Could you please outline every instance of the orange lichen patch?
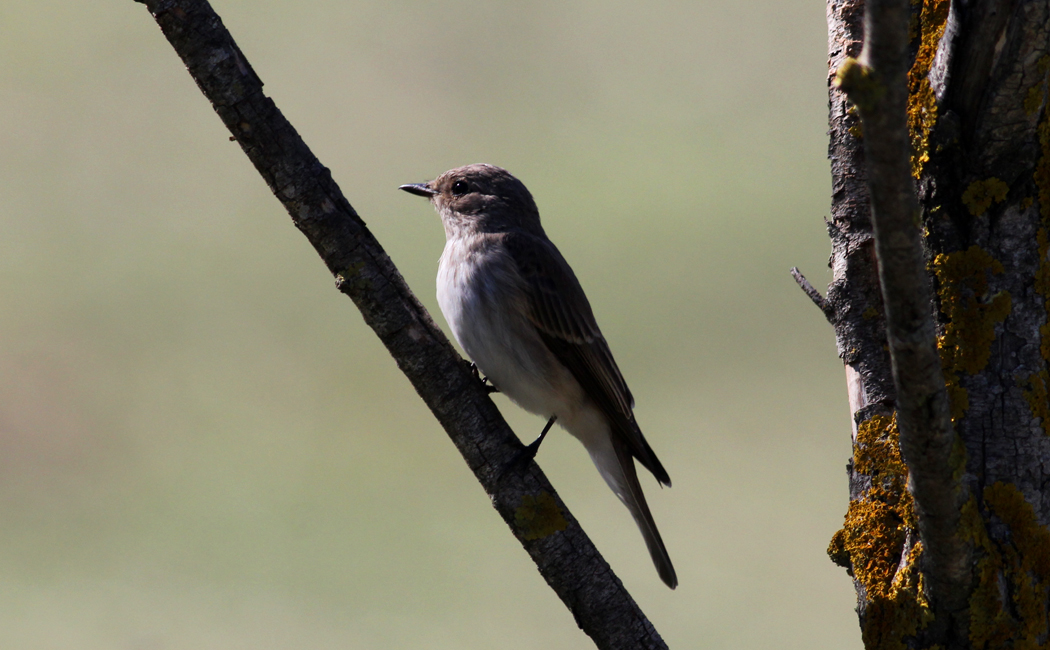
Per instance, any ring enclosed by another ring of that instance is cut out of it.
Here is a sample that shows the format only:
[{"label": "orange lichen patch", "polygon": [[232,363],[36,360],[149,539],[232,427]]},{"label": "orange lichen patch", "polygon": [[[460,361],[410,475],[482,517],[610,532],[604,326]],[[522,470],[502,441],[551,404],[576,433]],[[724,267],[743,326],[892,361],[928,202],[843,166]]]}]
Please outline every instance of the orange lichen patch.
[{"label": "orange lichen patch", "polygon": [[1039,525],[1033,508],[1015,486],[998,482],[984,489],[984,500],[990,513],[1001,521],[1008,531],[1005,539],[992,542],[973,498],[963,508],[962,527],[978,551],[977,585],[970,599],[970,640],[975,650],[988,650],[1000,648],[1043,648],[1050,629],[1048,622],[1048,607],[1050,603],[1050,531]]},{"label": "orange lichen patch", "polygon": [[855,469],[862,474],[880,478],[883,488],[897,490],[896,481],[906,481],[907,469],[900,454],[899,443],[899,434],[895,417],[889,418],[877,415],[859,425],[854,450],[854,459]]},{"label": "orange lichen patch", "polygon": [[827,552],[832,560],[851,569],[853,575],[864,587],[868,602],[862,631],[865,647],[869,650],[904,650],[905,638],[914,636],[933,617],[922,594],[921,575],[917,565],[921,552],[921,544],[915,543],[902,561],[909,530],[916,526],[914,503],[906,487],[907,470],[900,455],[898,431],[895,418],[875,416],[859,425],[854,451],[854,466],[857,471],[871,477],[872,485],[859,499],[851,501],[842,528],[832,538]]},{"label": "orange lichen patch", "polygon": [[968,393],[959,383],[962,373],[976,374],[985,368],[991,356],[991,345],[995,339],[995,325],[1004,321],[1011,311],[1011,297],[1006,291],[989,296],[988,275],[1004,273],[1003,265],[981,248],[973,246],[967,250],[936,255],[931,267],[937,279],[941,313],[946,317],[944,334],[938,338],[938,346],[952,409],[953,420],[960,418],[968,408]]},{"label": "orange lichen patch", "polygon": [[984,213],[992,204],[1004,201],[1009,189],[1006,183],[995,177],[992,177],[982,181],[975,181],[969,185],[962,195],[962,201],[973,216],[978,216]]},{"label": "orange lichen patch", "polygon": [[908,74],[909,95],[908,104],[908,120],[912,146],[912,172],[915,178],[920,178],[924,165],[929,159],[929,138],[937,119],[937,109],[936,100],[928,76],[941,38],[944,32],[951,0],[923,0],[917,25],[914,31],[920,39],[919,47],[913,65]]}]

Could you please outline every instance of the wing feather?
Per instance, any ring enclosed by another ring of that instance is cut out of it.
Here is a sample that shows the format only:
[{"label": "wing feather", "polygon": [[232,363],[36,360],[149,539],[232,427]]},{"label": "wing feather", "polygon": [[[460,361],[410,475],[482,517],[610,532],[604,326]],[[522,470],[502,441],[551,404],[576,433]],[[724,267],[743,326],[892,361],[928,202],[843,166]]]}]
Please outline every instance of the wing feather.
[{"label": "wing feather", "polygon": [[637,425],[633,413],[634,399],[597,324],[588,301],[571,268],[554,245],[547,240],[524,232],[502,233],[506,248],[516,263],[528,296],[529,316],[544,342],[558,360],[566,366],[588,394],[610,419],[614,434],[619,435],[630,451],[663,484],[670,485],[670,479]]}]

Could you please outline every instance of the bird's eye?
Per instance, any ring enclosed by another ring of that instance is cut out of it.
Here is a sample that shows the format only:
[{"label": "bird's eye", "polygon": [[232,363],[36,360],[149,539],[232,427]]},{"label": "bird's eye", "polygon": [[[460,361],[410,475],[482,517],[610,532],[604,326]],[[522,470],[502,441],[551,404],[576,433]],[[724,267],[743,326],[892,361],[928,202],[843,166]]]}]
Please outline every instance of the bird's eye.
[{"label": "bird's eye", "polygon": [[462,180],[457,180],[452,186],[451,191],[454,196],[461,196],[468,193],[468,186],[467,182]]}]

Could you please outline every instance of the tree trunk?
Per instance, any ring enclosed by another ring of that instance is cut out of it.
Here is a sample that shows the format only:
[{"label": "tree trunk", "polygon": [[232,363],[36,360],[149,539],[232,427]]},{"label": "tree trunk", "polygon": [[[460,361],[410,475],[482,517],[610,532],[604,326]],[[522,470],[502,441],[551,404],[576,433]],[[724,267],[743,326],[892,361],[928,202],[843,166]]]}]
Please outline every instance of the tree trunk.
[{"label": "tree trunk", "polygon": [[[876,255],[868,180],[873,171],[865,152],[868,121],[833,81],[853,59],[861,56],[866,4],[860,0],[828,0],[830,141],[833,193],[829,229],[833,278],[822,306],[835,329],[840,355],[844,361],[853,429],[854,454],[848,465],[850,501],[843,528],[832,538],[828,555],[851,573],[857,591],[859,616],[865,648],[953,648],[1048,647],[1050,640],[1050,416],[1050,194],[1050,0],[975,1],[912,0],[907,67],[907,120],[911,146],[911,173],[921,221],[926,266],[936,294],[930,309],[937,321],[937,346],[950,405],[954,445],[950,450],[951,478],[958,487],[956,523],[950,533],[962,577],[946,589],[928,540],[929,515],[918,487],[913,449],[901,453],[899,425],[906,396],[897,395],[887,338],[886,311]],[[868,0],[868,11],[877,12],[878,0]]]}]

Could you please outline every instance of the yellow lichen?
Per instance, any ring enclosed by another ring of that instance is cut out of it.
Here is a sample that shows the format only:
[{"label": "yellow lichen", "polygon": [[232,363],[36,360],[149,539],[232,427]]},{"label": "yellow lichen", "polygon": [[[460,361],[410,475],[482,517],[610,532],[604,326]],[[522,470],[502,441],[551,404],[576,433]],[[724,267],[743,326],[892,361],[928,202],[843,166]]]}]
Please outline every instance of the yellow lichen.
[{"label": "yellow lichen", "polygon": [[1046,88],[1047,72],[1050,72],[1050,55],[1044,55],[1037,63],[1037,70],[1042,78],[1038,81],[1028,90],[1023,106],[1027,115],[1031,115],[1038,111],[1043,104]]},{"label": "yellow lichen", "polygon": [[995,177],[992,177],[982,181],[975,181],[969,185],[962,195],[962,201],[973,216],[978,216],[984,213],[992,204],[1004,201],[1009,189],[1006,183]]},{"label": "yellow lichen", "polygon": [[848,129],[850,135],[857,139],[863,139],[863,126],[861,121],[859,118],[859,112],[856,105],[850,104],[847,109],[847,116],[852,119],[853,123]]},{"label": "yellow lichen", "polygon": [[968,394],[960,384],[961,374],[976,374],[985,368],[991,356],[991,345],[995,339],[995,325],[1004,321],[1011,310],[1011,298],[1007,292],[989,295],[988,274],[1000,274],[1004,272],[1003,265],[981,248],[974,246],[966,250],[936,255],[931,267],[937,279],[941,311],[945,318],[944,334],[938,338],[938,346],[952,409],[953,420],[960,418],[968,408]]},{"label": "yellow lichen", "polygon": [[1048,395],[1048,385],[1050,385],[1050,377],[1045,369],[1037,373],[1029,375],[1026,380],[1017,382],[1023,389],[1023,395],[1028,404],[1032,415],[1041,419],[1041,425],[1045,434],[1050,435],[1050,395]]},{"label": "yellow lichen", "polygon": [[[919,14],[912,12],[909,19],[908,36],[909,42],[919,36]],[[910,4],[914,7],[920,5],[922,0],[910,0]]]},{"label": "yellow lichen", "polygon": [[1002,608],[998,578],[1001,561],[997,550],[988,535],[975,498],[971,497],[961,510],[961,530],[973,543],[979,557],[976,574],[977,583],[969,598],[970,612],[970,641],[977,650],[988,648],[1001,648],[1010,637],[1008,629],[1009,620]]},{"label": "yellow lichen", "polygon": [[921,575],[917,565],[922,551],[920,542],[913,545],[903,563],[901,559],[909,533],[916,525],[914,503],[907,489],[907,470],[900,455],[898,430],[895,419],[877,415],[859,425],[854,450],[854,466],[856,471],[871,477],[871,487],[859,498],[850,502],[843,526],[832,538],[827,552],[832,560],[851,569],[854,576],[864,587],[868,601],[862,632],[865,647],[869,650],[904,650],[906,637],[912,637],[932,619],[929,606],[922,594]]},{"label": "yellow lichen", "polygon": [[1015,486],[998,482],[984,489],[984,500],[990,514],[1002,521],[1007,533],[1005,539],[992,541],[973,497],[964,507],[962,513],[962,529],[973,543],[977,554],[977,584],[970,598],[970,641],[975,650],[991,650],[1001,648],[1042,648],[1050,629],[1047,612],[1050,601],[1050,531],[1039,525],[1033,508]]},{"label": "yellow lichen", "polygon": [[1023,104],[1026,115],[1032,115],[1038,111],[1042,104],[1045,93],[1044,85],[1040,82],[1029,89]]},{"label": "yellow lichen", "polygon": [[552,495],[544,491],[537,496],[525,495],[522,499],[522,504],[515,512],[515,522],[523,531],[523,537],[527,540],[534,540],[543,538],[565,529],[568,525],[565,518]]},{"label": "yellow lichen", "polygon": [[881,83],[870,67],[861,63],[853,57],[847,57],[837,70],[833,84],[847,94],[849,100],[863,112],[872,110],[885,93],[885,88]]},{"label": "yellow lichen", "polygon": [[335,275],[336,285],[340,290],[344,291],[348,289],[355,291],[367,290],[373,287],[372,281],[368,277],[363,277],[362,271],[366,265],[362,260],[351,264],[341,272]]},{"label": "yellow lichen", "polygon": [[944,32],[951,0],[923,0],[916,31],[920,39],[919,46],[914,63],[908,74],[909,97],[908,102],[908,119],[912,148],[912,172],[915,178],[920,178],[924,165],[929,159],[929,138],[937,119],[937,104],[928,76],[941,38]]}]

